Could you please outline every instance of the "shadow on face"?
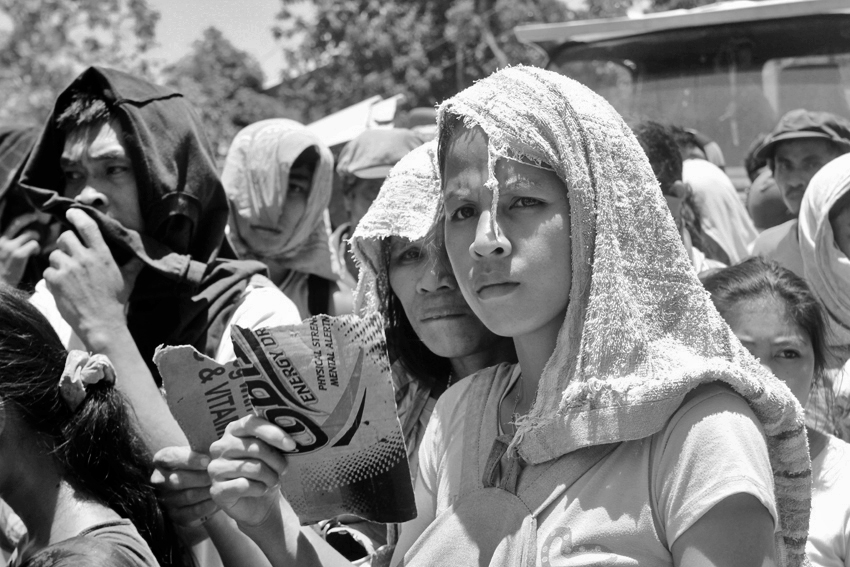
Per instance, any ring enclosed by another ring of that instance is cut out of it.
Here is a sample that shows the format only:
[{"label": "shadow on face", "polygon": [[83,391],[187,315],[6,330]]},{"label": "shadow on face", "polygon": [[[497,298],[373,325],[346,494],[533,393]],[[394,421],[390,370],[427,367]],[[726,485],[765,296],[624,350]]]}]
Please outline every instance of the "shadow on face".
[{"label": "shadow on face", "polygon": [[459,359],[487,353],[503,343],[504,339],[491,333],[472,311],[464,299],[449,265],[441,234],[439,230],[433,237],[412,241],[397,237],[390,238],[389,278],[391,290],[398,299],[413,330],[426,347],[437,356],[450,359]]}]

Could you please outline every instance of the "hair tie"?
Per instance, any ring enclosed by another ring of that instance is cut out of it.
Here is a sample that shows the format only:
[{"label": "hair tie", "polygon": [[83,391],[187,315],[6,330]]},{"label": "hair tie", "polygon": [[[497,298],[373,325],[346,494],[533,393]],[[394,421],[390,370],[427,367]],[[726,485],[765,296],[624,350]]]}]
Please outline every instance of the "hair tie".
[{"label": "hair tie", "polygon": [[115,371],[109,359],[105,355],[97,354],[91,355],[86,352],[78,350],[70,350],[67,355],[64,369],[59,382],[60,394],[73,413],[85,399],[87,386],[103,381],[112,386],[115,382]]}]

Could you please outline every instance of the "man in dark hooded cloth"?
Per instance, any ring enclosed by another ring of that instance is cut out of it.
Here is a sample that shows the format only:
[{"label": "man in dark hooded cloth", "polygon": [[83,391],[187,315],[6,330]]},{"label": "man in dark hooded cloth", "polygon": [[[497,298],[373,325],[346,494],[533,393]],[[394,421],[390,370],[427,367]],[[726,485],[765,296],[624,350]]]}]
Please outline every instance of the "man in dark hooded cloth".
[{"label": "man in dark hooded cloth", "polygon": [[32,300],[49,319],[67,347],[78,341],[85,350],[108,355],[122,379],[118,384],[132,404],[151,451],[189,444],[164,402],[157,387],[161,381],[151,358],[157,345],[190,345],[220,361],[234,358],[228,327],[233,324],[249,328],[299,323],[298,309],[265,277],[266,267],[259,262],[235,261],[223,237],[228,215],[227,199],[216,172],[212,151],[195,111],[181,94],[114,70],[92,67],[79,76],[58,98],[23,171],[21,184],[38,207],[66,223],[70,229],[62,233]]},{"label": "man in dark hooded cloth", "polygon": [[[62,317],[86,347],[93,349],[98,335],[115,325],[100,314],[90,321],[89,311],[121,312],[115,317],[126,326],[157,383],[161,380],[150,358],[159,344],[190,344],[209,356],[223,360],[233,353],[226,328],[232,323],[247,326],[292,322],[298,317],[293,305],[268,282],[262,263],[224,259],[234,257],[223,239],[229,209],[199,117],[182,95],[118,71],[93,67],[84,72],[59,97],[22,174],[21,184],[38,207],[69,224],[44,275],[47,287],[38,285],[33,302],[39,305],[51,294]],[[102,322],[104,329],[88,329]],[[54,313],[46,313],[55,324]]]}]

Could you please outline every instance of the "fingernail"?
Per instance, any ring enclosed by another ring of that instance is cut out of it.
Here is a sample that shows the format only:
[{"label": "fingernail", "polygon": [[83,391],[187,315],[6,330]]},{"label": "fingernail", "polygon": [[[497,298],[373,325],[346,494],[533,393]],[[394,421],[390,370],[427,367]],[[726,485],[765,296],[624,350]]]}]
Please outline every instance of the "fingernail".
[{"label": "fingernail", "polygon": [[210,458],[208,457],[202,457],[200,460],[200,465],[205,468],[209,465],[210,461]]}]

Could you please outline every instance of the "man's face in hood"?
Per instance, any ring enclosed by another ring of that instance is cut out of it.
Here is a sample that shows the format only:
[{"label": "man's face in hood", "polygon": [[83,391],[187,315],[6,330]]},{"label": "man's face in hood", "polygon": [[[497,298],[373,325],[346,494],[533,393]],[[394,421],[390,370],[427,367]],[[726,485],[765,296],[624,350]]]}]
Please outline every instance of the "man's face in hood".
[{"label": "man's face in hood", "polygon": [[134,169],[123,140],[122,128],[116,120],[79,128],[70,132],[66,138],[61,158],[61,166],[65,179],[64,195],[78,202],[95,208],[119,222],[125,227],[141,233],[144,227]]}]

